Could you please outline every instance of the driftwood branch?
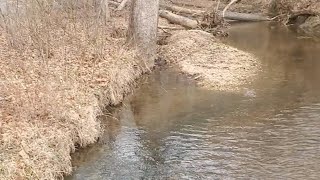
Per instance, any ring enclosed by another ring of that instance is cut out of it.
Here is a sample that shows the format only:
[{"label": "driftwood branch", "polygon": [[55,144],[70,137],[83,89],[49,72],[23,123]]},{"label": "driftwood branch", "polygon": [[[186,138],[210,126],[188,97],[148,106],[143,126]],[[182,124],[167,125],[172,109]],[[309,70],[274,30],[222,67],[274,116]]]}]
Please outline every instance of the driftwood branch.
[{"label": "driftwood branch", "polygon": [[119,11],[121,11],[126,5],[130,0],[123,0],[117,8],[116,10]]},{"label": "driftwood branch", "polygon": [[[256,14],[240,13],[234,12],[230,12],[226,11],[224,15],[224,19],[240,21],[249,21],[253,22],[258,21],[270,21],[274,19],[268,17]],[[223,13],[223,12],[219,12],[221,16]]]},{"label": "driftwood branch", "polygon": [[115,1],[109,1],[109,4],[117,7],[121,4],[120,3]]},{"label": "driftwood branch", "polygon": [[205,11],[199,10],[195,10],[181,7],[172,5],[160,4],[160,8],[171,11],[179,13],[189,14],[198,15],[202,15],[206,12]]},{"label": "driftwood branch", "polygon": [[223,9],[222,13],[222,17],[225,18],[225,14],[229,7],[233,4],[239,0],[233,0]]},{"label": "driftwood branch", "polygon": [[182,27],[178,27],[164,26],[158,26],[158,28],[163,29],[176,30],[181,30],[186,29]]},{"label": "driftwood branch", "polygon": [[194,29],[198,27],[198,22],[196,20],[192,20],[183,16],[177,15],[168,11],[164,10],[160,10],[159,12],[159,16],[166,19],[170,22],[176,24],[177,24],[189,29]]},{"label": "driftwood branch", "polygon": [[306,10],[302,10],[304,11],[296,11],[292,12],[289,18],[290,19],[294,19],[300,16],[313,16],[317,15],[315,12]]},{"label": "driftwood branch", "polygon": [[[226,19],[230,20],[245,21],[269,21],[273,19],[261,15],[255,14],[242,13],[232,12],[226,11],[231,4],[230,2],[228,7],[227,5],[226,7],[222,12],[220,11],[216,12],[221,16],[222,16]],[[173,5],[166,5],[162,4],[161,6],[160,4],[160,8],[164,9],[177,13],[188,14],[199,16],[203,15],[207,12],[199,10],[194,10],[177,6]],[[236,1],[231,1],[234,2]]]},{"label": "driftwood branch", "polygon": [[180,6],[186,7],[201,8],[206,8],[207,6],[206,5],[192,4],[185,2],[175,1],[171,1],[171,3],[176,4],[174,5],[178,6],[182,7]]}]

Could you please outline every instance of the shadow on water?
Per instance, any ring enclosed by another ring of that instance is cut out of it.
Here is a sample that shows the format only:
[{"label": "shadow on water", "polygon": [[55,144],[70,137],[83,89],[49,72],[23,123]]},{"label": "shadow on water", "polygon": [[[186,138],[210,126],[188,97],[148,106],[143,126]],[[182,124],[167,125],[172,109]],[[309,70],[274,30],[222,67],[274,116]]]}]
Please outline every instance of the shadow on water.
[{"label": "shadow on water", "polygon": [[114,110],[114,118],[105,118],[105,133],[97,145],[81,150],[73,155],[75,170],[74,174],[66,179],[239,179],[288,179],[317,179],[320,175],[320,45],[312,40],[298,35],[278,25],[255,23],[253,24],[237,24],[232,27],[230,35],[226,43],[243,50],[253,53],[261,60],[263,69],[258,75],[257,81],[247,85],[247,90],[255,94],[218,92],[204,90],[197,87],[193,81],[171,70],[158,71],[147,77],[134,95],[126,100],[123,106]]}]

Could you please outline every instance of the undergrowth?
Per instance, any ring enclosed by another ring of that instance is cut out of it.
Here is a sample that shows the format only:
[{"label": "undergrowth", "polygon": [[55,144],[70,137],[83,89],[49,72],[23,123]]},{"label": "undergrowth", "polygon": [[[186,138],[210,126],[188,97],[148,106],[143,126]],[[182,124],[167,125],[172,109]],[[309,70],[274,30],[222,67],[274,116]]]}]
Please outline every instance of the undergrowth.
[{"label": "undergrowth", "polygon": [[103,5],[104,1],[88,0],[77,0],[73,1],[61,0],[8,0],[5,5],[1,7],[0,30],[0,150],[0,179],[59,179],[72,171],[70,153],[75,150],[75,145],[82,147],[95,142],[101,132],[100,124],[96,117],[104,106],[119,103],[125,94],[131,91],[134,81],[143,72],[135,61],[135,53],[125,46],[125,32],[124,18],[120,17],[108,19]]}]

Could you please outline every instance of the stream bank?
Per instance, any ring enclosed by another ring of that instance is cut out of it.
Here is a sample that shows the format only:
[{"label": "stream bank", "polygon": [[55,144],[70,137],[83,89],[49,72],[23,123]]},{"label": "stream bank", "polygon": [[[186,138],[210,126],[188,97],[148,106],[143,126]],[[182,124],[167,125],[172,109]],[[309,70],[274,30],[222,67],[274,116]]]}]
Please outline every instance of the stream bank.
[{"label": "stream bank", "polygon": [[[136,80],[143,72],[134,60],[134,52],[124,47],[125,41],[124,35],[126,27],[118,24],[107,30],[103,29],[97,33],[106,38],[107,42],[98,38],[84,35],[84,27],[78,24],[69,23],[75,25],[77,32],[72,32],[73,28],[66,25],[67,34],[60,31],[50,31],[50,38],[57,40],[50,42],[53,48],[47,54],[48,61],[43,61],[43,55],[33,46],[28,46],[22,54],[8,48],[8,43],[12,43],[5,36],[5,32],[1,30],[1,72],[0,76],[1,82],[4,86],[0,86],[1,95],[0,100],[1,113],[0,132],[0,179],[16,179],[20,178],[39,179],[56,179],[61,178],[72,171],[70,153],[74,152],[76,148],[84,147],[95,142],[101,135],[101,125],[97,117],[105,105],[112,105],[120,103],[125,95],[132,91]],[[299,45],[289,48],[296,48],[296,51],[285,51],[286,47],[282,47],[281,55],[291,52],[298,63],[308,50]],[[297,80],[311,89],[315,87],[311,77],[308,82],[298,75]],[[287,62],[306,76],[313,76],[302,70],[299,63],[292,64]],[[244,95],[248,97],[255,97],[257,93],[249,89]],[[251,55],[240,53],[245,59],[254,60]],[[285,78],[294,78],[296,74],[291,74],[286,71]],[[93,44],[92,42],[99,42],[98,46],[86,47]],[[125,19],[120,17],[120,21],[126,24]],[[312,90],[307,93],[317,94]],[[223,50],[229,50],[225,47],[221,45]],[[238,54],[238,50],[230,49]],[[251,67],[252,61],[249,61],[249,68]],[[192,72],[189,74],[196,74],[199,72]],[[189,70],[190,65],[184,68]],[[61,18],[57,18],[59,23]],[[246,71],[241,71],[246,75]],[[286,93],[282,91],[278,94]],[[315,109],[318,107],[310,106]],[[309,49],[315,52],[317,50]],[[276,51],[280,49],[272,49]]]},{"label": "stream bank", "polygon": [[223,42],[239,49],[254,54],[261,63],[261,71],[258,72],[256,80],[246,86],[246,91],[238,93],[209,90],[199,87],[193,79],[171,69],[157,71],[145,77],[133,95],[128,97],[112,116],[103,120],[105,131],[98,143],[86,149],[82,149],[73,155],[74,174],[66,179],[80,180],[89,179],[237,179],[315,179],[320,175],[319,163],[320,127],[319,121],[320,113],[320,81],[319,44],[311,39],[304,39],[294,32],[289,31],[282,25],[270,23],[239,23],[232,26],[230,30],[230,36]]},{"label": "stream bank", "polygon": [[232,11],[241,12],[258,13],[267,14],[272,17],[276,17],[275,20],[279,21],[288,26],[293,26],[296,28],[300,29],[300,31],[308,35],[320,37],[320,2],[317,0],[260,0],[253,2],[250,0],[243,0],[231,8]]},{"label": "stream bank", "polygon": [[[104,107],[116,105],[122,102],[125,96],[133,91],[137,80],[145,71],[139,64],[134,52],[126,46],[126,36],[127,22],[129,13],[126,11],[116,15],[106,26],[104,19],[98,19],[94,22],[85,15],[95,14],[86,8],[94,6],[87,6],[79,10],[77,18],[68,19],[67,11],[60,12],[64,9],[50,9],[55,11],[42,11],[41,6],[34,11],[39,11],[34,18],[38,20],[34,26],[30,26],[28,18],[16,13],[9,14],[12,19],[17,18],[15,22],[21,22],[5,29],[0,29],[0,46],[1,58],[0,65],[1,69],[0,76],[0,108],[1,112],[0,133],[0,179],[61,179],[64,175],[72,173],[71,153],[90,144],[95,143],[102,133],[101,122],[97,117],[101,115]],[[7,23],[2,18],[0,23]],[[25,24],[29,29],[24,28]]]},{"label": "stream bank", "polygon": [[[85,25],[92,23],[91,19],[82,18],[78,19],[67,19],[64,13],[55,13],[48,16],[34,17],[49,23],[39,25],[39,27],[46,26],[42,29],[36,29],[38,33],[33,34],[32,27],[28,29],[24,28],[0,29],[0,120],[0,179],[12,180],[21,179],[62,179],[64,175],[72,173],[71,155],[75,150],[96,142],[102,132],[101,123],[97,118],[106,106],[119,104],[127,94],[131,93],[135,87],[136,79],[140,77],[144,72],[135,56],[135,52],[126,47],[126,40],[125,35],[127,22],[125,15],[115,17],[107,27],[97,20],[89,27]],[[37,43],[42,43],[42,38],[50,43],[40,48]],[[26,22],[20,19],[21,25]]]},{"label": "stream bank", "polygon": [[[0,65],[1,69],[0,76],[0,108],[1,112],[0,133],[0,179],[61,179],[64,175],[72,173],[71,153],[90,144],[95,143],[102,133],[101,121],[97,117],[104,115],[101,110],[109,105],[113,106],[122,102],[124,97],[133,91],[137,80],[145,71],[140,67],[135,56],[135,52],[126,47],[126,26],[129,12],[118,15],[110,22],[111,26],[106,26],[99,21],[92,26],[86,26],[92,20],[83,18],[75,23],[68,19],[60,20],[66,17],[63,13],[56,13],[55,21],[46,21],[52,18],[51,13],[47,16],[39,16],[40,22],[50,22],[35,35],[30,29],[20,28],[14,28],[10,35],[6,30],[0,29],[0,46],[1,58]],[[50,44],[43,49],[37,40],[45,37]]]},{"label": "stream bank", "polygon": [[[319,98],[317,80],[317,69],[319,65],[314,59],[319,56],[316,45],[309,49],[303,48],[305,44],[314,46],[313,42],[299,39],[297,34],[285,33],[280,25],[266,24],[261,28],[252,24],[248,29],[244,26],[235,26],[243,30],[233,34],[228,44],[239,46],[240,50],[233,49],[228,46],[221,46],[223,50],[230,50],[243,57],[239,62],[245,61],[249,63],[240,66],[242,78],[248,75],[250,82],[239,83],[244,86],[241,93],[225,93],[214,90],[227,90],[216,85],[215,81],[205,82],[200,73],[203,69],[195,72],[189,63],[195,58],[202,60],[201,55],[196,52],[200,50],[211,51],[208,40],[213,38],[198,32],[179,32],[168,39],[167,45],[161,50],[169,63],[174,63],[198,81],[206,83],[200,85],[213,87],[214,91],[199,90],[195,82],[165,71],[153,79],[153,75],[140,89],[133,99],[124,101],[124,106],[118,110],[114,117],[106,119],[105,126],[106,130],[98,144],[78,152],[74,156],[74,165],[78,167],[70,179],[79,179],[112,177],[116,179],[133,178],[199,178],[212,177],[231,178],[248,175],[248,168],[250,177],[261,177],[267,174],[268,177],[308,177],[313,178],[318,176],[319,169],[315,168],[317,163],[317,149],[319,142],[314,142],[314,137],[318,135],[317,123],[316,119],[319,115]],[[196,153],[192,150],[197,150],[204,154],[209,154],[211,160],[220,162],[217,164],[202,164],[203,160],[209,158]],[[209,124],[213,127],[220,127],[233,135],[227,134],[220,136],[225,132],[217,129],[218,135],[206,128]],[[294,139],[297,145],[293,150],[292,155],[284,150],[291,147],[291,142],[287,139]],[[207,144],[207,137],[214,139],[222,137],[218,144],[219,148],[215,149],[217,143]],[[305,147],[307,155],[300,158],[295,155]],[[185,58],[173,58],[172,55],[180,51],[189,53],[179,54]],[[242,51],[247,51],[262,59],[263,63],[257,62],[255,57]],[[270,145],[265,144],[264,148],[255,148],[269,141],[276,143]],[[244,36],[251,40],[241,39],[241,32],[247,32]],[[293,123],[297,128],[290,126],[290,117],[294,117]],[[182,41],[190,42],[194,47],[177,40],[182,37]],[[170,43],[181,46],[174,50]],[[198,61],[196,65],[206,64],[206,61]],[[194,168],[195,161],[202,169]],[[310,166],[303,168],[306,160]],[[240,129],[245,129],[251,132],[247,134]],[[164,51],[172,50],[173,54],[168,54]],[[291,163],[300,164],[301,169]],[[205,43],[195,42],[197,38]],[[273,149],[275,145],[281,152]],[[306,125],[302,124],[310,117]],[[270,158],[261,158],[261,154]],[[274,38],[272,33],[279,33]],[[284,162],[277,162],[280,157]],[[260,165],[266,168],[259,170]],[[226,100],[231,103],[225,103],[220,104]],[[281,133],[289,129],[289,133]],[[276,138],[274,134],[282,134]],[[286,136],[294,133],[294,137]],[[304,145],[305,141],[313,141]],[[285,45],[291,41],[291,46]],[[230,164],[225,159],[235,163]],[[264,102],[267,98],[271,102]],[[268,155],[272,151],[272,158]],[[262,164],[255,164],[256,160]],[[241,170],[242,165],[247,168]],[[280,46],[275,47],[273,42]],[[194,124],[200,121],[199,126]],[[229,81],[225,86],[231,85]],[[208,147],[213,149],[206,151]],[[213,155],[207,152],[215,152]],[[212,173],[212,169],[218,170]],[[226,120],[227,124],[221,123]],[[261,38],[265,40],[262,44]],[[188,56],[195,54],[192,58]],[[273,126],[280,127],[272,129]],[[241,108],[229,104],[237,105]],[[255,154],[251,152],[260,152]]]},{"label": "stream bank", "polygon": [[[319,26],[320,28],[320,2],[316,0],[258,0],[254,1],[250,0],[242,0],[229,7],[230,12],[236,12],[254,14],[262,14],[267,15],[272,18],[276,17],[274,20],[281,22],[288,26],[295,26],[295,28],[299,28],[300,30],[308,35],[315,36],[319,37],[320,33]],[[208,12],[213,12],[217,10],[221,10],[231,1],[221,1],[215,0],[211,1],[205,0],[170,0],[165,3],[177,5],[182,7],[186,7],[191,9],[202,10]]]}]

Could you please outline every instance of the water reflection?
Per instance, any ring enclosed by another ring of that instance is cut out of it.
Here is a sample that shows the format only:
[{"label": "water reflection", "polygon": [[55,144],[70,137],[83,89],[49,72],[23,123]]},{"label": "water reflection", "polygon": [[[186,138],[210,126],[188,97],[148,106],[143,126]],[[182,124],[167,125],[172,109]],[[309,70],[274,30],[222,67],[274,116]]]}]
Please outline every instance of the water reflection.
[{"label": "water reflection", "polygon": [[117,119],[108,117],[105,121],[106,132],[98,145],[80,151],[74,155],[74,164],[77,168],[74,175],[68,179],[317,179],[320,175],[320,84],[319,44],[311,40],[297,38],[297,35],[281,27],[267,24],[237,24],[232,31],[227,43],[239,48],[253,53],[260,58],[263,64],[263,68],[257,81],[246,86],[248,90],[255,92],[254,96],[249,96],[244,92],[232,94],[228,93],[207,91],[199,88],[189,79],[169,70],[160,71],[146,78],[143,84],[132,97],[127,100],[121,108],[116,109],[114,115]]}]

